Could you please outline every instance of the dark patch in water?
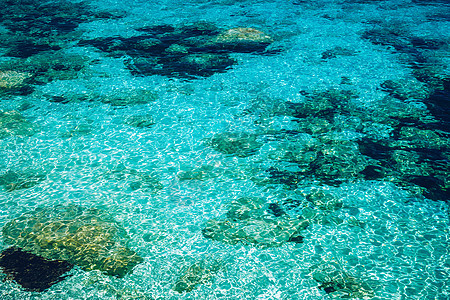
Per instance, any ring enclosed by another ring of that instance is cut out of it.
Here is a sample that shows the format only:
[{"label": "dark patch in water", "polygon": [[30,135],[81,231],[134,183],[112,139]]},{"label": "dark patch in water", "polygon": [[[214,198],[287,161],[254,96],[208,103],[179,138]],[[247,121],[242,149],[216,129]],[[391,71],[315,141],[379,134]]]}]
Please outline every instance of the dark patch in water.
[{"label": "dark patch in water", "polygon": [[268,207],[270,213],[271,212],[275,217],[279,217],[282,216],[286,214],[282,207],[279,204],[275,203],[270,203]]},{"label": "dark patch in water", "polygon": [[284,170],[277,169],[277,168],[272,167],[267,170],[269,174],[271,184],[272,183],[279,184],[283,184],[290,187],[295,188],[297,185],[299,181],[299,174],[293,172],[289,172]]},{"label": "dark patch in water", "polygon": [[432,95],[424,101],[427,107],[431,114],[441,121],[440,129],[450,134],[450,78],[446,78],[443,82],[443,90],[436,89]]},{"label": "dark patch in water", "polygon": [[98,38],[90,40],[83,40],[79,42],[79,46],[92,46],[114,57],[129,56],[126,65],[133,75],[141,76],[158,75],[186,78],[208,77],[216,73],[225,72],[237,62],[229,55],[234,52],[247,53],[272,54],[277,52],[265,50],[269,43],[250,41],[244,44],[222,43],[215,40],[221,31],[214,25],[205,21],[193,24],[177,27],[167,25],[147,26],[137,30],[146,34],[129,38],[116,37]]},{"label": "dark patch in water", "polygon": [[175,31],[175,27],[170,25],[156,25],[154,26],[145,26],[143,27],[138,29],[138,31],[146,32],[147,33],[153,35],[161,35],[173,32]]},{"label": "dark patch in water", "polygon": [[48,44],[34,43],[36,42],[30,41],[22,41],[13,45],[6,54],[8,56],[22,58],[27,58],[33,55],[37,54],[41,52],[53,50],[59,50],[62,48],[58,46],[52,46]]},{"label": "dark patch in water", "polygon": [[300,235],[295,234],[289,238],[288,241],[289,242],[299,243],[303,243],[304,237]]},{"label": "dark patch in water", "polygon": [[358,143],[361,154],[365,155],[377,160],[385,160],[390,158],[392,150],[391,148],[379,142],[376,142],[366,138],[357,141]]},{"label": "dark patch in water", "polygon": [[0,6],[0,23],[14,33],[18,33],[33,37],[51,37],[57,35],[66,34],[76,29],[80,23],[86,22],[98,18],[114,18],[114,13],[92,13],[87,4],[82,2],[76,3],[72,3],[68,1],[56,1],[52,3],[42,3],[42,1],[32,0],[4,0]]},{"label": "dark patch in water", "polygon": [[413,176],[409,178],[410,182],[415,184],[426,189],[423,195],[433,200],[449,201],[450,197],[450,188],[445,187],[445,182],[437,177],[431,176]]},{"label": "dark patch in water", "polygon": [[427,39],[419,37],[411,37],[410,41],[413,46],[417,48],[429,50],[435,50],[439,49],[447,44],[443,41],[441,41],[433,39]]},{"label": "dark patch in water", "polygon": [[65,261],[55,260],[48,260],[42,257],[24,251],[19,248],[12,247],[4,250],[0,255],[0,267],[7,276],[6,278],[14,281],[21,285],[25,289],[30,291],[41,292],[49,288],[53,285],[65,279],[68,275],[63,275],[73,268],[73,265]]},{"label": "dark patch in water", "polygon": [[448,0],[412,0],[413,3],[419,5],[448,5],[450,4]]},{"label": "dark patch in water", "polygon": [[364,170],[359,173],[362,174],[366,180],[375,180],[383,178],[385,175],[383,170],[384,169],[379,166],[369,165]]}]

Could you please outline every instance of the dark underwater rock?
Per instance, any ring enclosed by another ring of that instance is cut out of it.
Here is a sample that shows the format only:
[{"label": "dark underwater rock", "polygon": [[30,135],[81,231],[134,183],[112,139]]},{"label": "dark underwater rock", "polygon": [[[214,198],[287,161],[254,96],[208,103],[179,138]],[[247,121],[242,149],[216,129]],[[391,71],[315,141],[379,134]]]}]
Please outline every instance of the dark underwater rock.
[{"label": "dark underwater rock", "polygon": [[26,213],[19,217],[8,222],[2,229],[4,243],[20,248],[26,252],[41,256],[49,260],[62,260],[81,267],[86,270],[92,270],[96,269],[113,276],[122,277],[131,272],[134,267],[144,260],[127,246],[129,238],[125,230],[110,216],[101,210],[72,205],[66,206],[60,206],[39,208],[34,211]]},{"label": "dark underwater rock", "polygon": [[319,135],[324,133],[329,132],[334,128],[333,124],[325,118],[315,117],[307,117],[296,120],[298,124],[298,129],[299,131],[314,135]]},{"label": "dark underwater rock", "polygon": [[418,100],[422,100],[428,97],[430,93],[429,88],[424,84],[416,80],[416,81],[404,79],[402,80],[388,80],[384,81],[381,85],[382,89],[386,91],[391,95],[401,100],[412,99]]},{"label": "dark underwater rock", "polygon": [[[274,167],[270,167],[265,171],[266,177],[262,178],[251,178],[256,183],[262,185],[271,184],[282,184],[291,189],[295,189],[298,185],[305,177],[304,172],[299,172],[284,170],[280,168]],[[309,170],[309,163],[308,168]]]},{"label": "dark underwater rock", "polygon": [[407,126],[403,126],[396,132],[397,136],[397,140],[390,143],[391,147],[400,147],[404,149],[408,148],[411,149],[426,149],[433,150],[431,149],[440,150],[450,150],[450,138],[433,130],[425,129],[421,129],[414,127]]},{"label": "dark underwater rock", "polygon": [[419,5],[448,5],[448,0],[412,0],[413,3]]},{"label": "dark underwater rock", "polygon": [[97,19],[107,19],[124,17],[123,15],[112,12],[93,12],[86,2],[73,2],[61,0],[49,2],[45,2],[34,0],[3,0],[0,9],[0,23],[14,33],[32,37],[51,37],[64,35],[77,29],[79,24]]},{"label": "dark underwater rock", "polygon": [[10,46],[9,50],[7,51],[5,55],[8,56],[20,58],[27,58],[36,54],[52,50],[59,50],[62,48],[58,46],[54,46],[44,43],[38,43],[34,41],[29,40],[25,40],[14,44]]},{"label": "dark underwater rock", "polygon": [[0,175],[0,185],[4,186],[7,192],[11,192],[11,191],[23,189],[30,188],[38,184],[46,178],[46,174],[41,174],[34,172],[22,173],[18,173],[10,170]]},{"label": "dark underwater rock", "polygon": [[381,179],[386,176],[386,174],[383,169],[383,168],[379,166],[369,165],[359,173],[367,180],[374,180]]},{"label": "dark underwater rock", "polygon": [[131,116],[126,118],[124,122],[126,124],[133,127],[140,128],[149,128],[151,127],[156,123],[151,115],[137,115],[135,116]]},{"label": "dark underwater rock", "polygon": [[92,60],[82,55],[64,53],[64,51],[48,51],[50,52],[45,52],[34,55],[26,59],[20,59],[4,62],[0,64],[0,68],[14,70],[23,74],[29,74],[30,79],[25,82],[33,84],[44,84],[56,80],[70,80],[78,77],[79,73],[83,71],[88,65],[92,63]]},{"label": "dark underwater rock", "polygon": [[395,136],[396,140],[380,141],[372,141],[369,139],[362,139],[358,141],[359,147],[361,153],[376,160],[376,165],[372,164],[367,166],[364,170],[360,172],[366,179],[375,180],[388,177],[398,185],[405,188],[415,190],[414,194],[421,194],[431,199],[436,200],[448,201],[449,185],[450,179],[449,158],[444,155],[447,152],[449,139],[438,135],[435,131],[423,130],[413,127],[402,127]]},{"label": "dark underwater rock", "polygon": [[293,116],[298,118],[313,117],[321,117],[329,120],[337,113],[341,113],[347,111],[350,100],[357,97],[356,93],[350,90],[345,90],[332,89],[321,92],[315,92],[305,97],[305,101],[301,103],[289,103],[294,111]]},{"label": "dark underwater rock", "polygon": [[449,202],[450,196],[450,178],[447,177],[442,179],[436,176],[408,176],[408,181],[421,187],[425,189],[423,193],[424,196],[430,199]]},{"label": "dark underwater rock", "polygon": [[426,99],[424,101],[432,115],[436,117],[440,122],[439,129],[444,131],[450,134],[450,78],[446,78],[442,80],[442,89],[437,89]]},{"label": "dark underwater rock", "polygon": [[408,34],[406,31],[399,28],[378,27],[373,29],[367,30],[363,32],[361,37],[368,40],[376,45],[390,46],[400,51],[409,51],[413,47]]},{"label": "dark underwater rock", "polygon": [[181,75],[191,75],[207,77],[212,75],[215,73],[225,72],[231,66],[237,62],[226,54],[206,53],[193,53],[195,54],[190,54],[180,57],[180,59],[170,64],[169,70],[172,69],[171,72],[172,75],[176,75],[177,73]]},{"label": "dark underwater rock", "polygon": [[403,121],[411,121],[415,123],[428,124],[436,123],[431,117],[430,113],[424,105],[419,105],[419,102],[407,102],[390,96],[386,96],[373,107],[361,111],[357,111],[354,113],[363,120],[370,122],[374,122],[394,127],[401,126]]},{"label": "dark underwater rock", "polygon": [[363,138],[358,140],[357,141],[359,147],[359,151],[364,155],[372,158],[376,160],[388,160],[392,154],[393,149],[385,142],[378,142],[367,138]]},{"label": "dark underwater rock", "polygon": [[229,54],[235,52],[262,52],[273,40],[260,31],[250,28],[237,28],[222,32],[213,24],[206,22],[199,22],[194,24],[178,26],[164,25],[149,26],[137,29],[146,34],[129,38],[115,37],[98,38],[90,40],[83,40],[79,42],[79,46],[93,46],[100,50],[105,52],[114,57],[129,56],[126,65],[133,75],[141,76],[158,75],[186,78],[208,77],[216,73],[226,72],[236,62]]},{"label": "dark underwater rock", "polygon": [[27,252],[15,247],[10,247],[10,248],[3,250],[0,256],[0,267],[7,279],[15,281],[25,289],[29,291],[40,292],[44,291],[53,285],[63,280],[68,276],[66,273],[72,269],[73,265],[66,261],[58,260],[49,260],[37,255]]},{"label": "dark underwater rock", "polygon": [[332,141],[328,142],[325,142],[319,151],[316,158],[310,165],[310,174],[324,182],[331,183],[338,183],[350,179],[355,178],[359,173],[365,169],[368,164],[367,158],[361,154],[357,143],[349,141]]}]

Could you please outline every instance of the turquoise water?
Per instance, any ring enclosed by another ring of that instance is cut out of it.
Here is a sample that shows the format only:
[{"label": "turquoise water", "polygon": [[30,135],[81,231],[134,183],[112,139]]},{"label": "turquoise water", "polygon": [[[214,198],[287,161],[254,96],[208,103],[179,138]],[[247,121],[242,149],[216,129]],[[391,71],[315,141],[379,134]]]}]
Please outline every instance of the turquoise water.
[{"label": "turquoise water", "polygon": [[[450,299],[449,210],[449,75],[450,7],[446,1],[340,1],[336,0],[316,1],[141,1],[1,1],[0,34],[0,218],[2,250],[15,246],[48,259],[66,260],[74,265],[65,278],[40,291],[24,287],[3,271],[0,287],[0,299],[393,299]],[[142,259],[133,260],[128,271],[110,274],[101,267],[87,267],[84,244],[67,246],[75,231],[98,225],[100,229],[82,241],[115,251],[120,244]],[[53,231],[33,224],[29,219],[38,218],[42,223],[69,222],[75,229],[67,231],[64,242],[44,245],[35,242]],[[245,40],[220,41],[233,28],[240,28]],[[75,206],[77,213],[62,215]],[[108,240],[117,227],[120,234]]]}]

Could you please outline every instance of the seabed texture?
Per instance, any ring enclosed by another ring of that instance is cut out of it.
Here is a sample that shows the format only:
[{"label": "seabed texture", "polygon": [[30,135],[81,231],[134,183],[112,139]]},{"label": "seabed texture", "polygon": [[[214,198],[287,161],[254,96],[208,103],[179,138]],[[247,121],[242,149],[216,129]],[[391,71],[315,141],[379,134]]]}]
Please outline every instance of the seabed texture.
[{"label": "seabed texture", "polygon": [[0,300],[21,300],[242,299],[325,300],[333,299],[416,300],[450,300],[450,3],[446,0],[188,0],[184,1],[102,0],[0,0]]}]

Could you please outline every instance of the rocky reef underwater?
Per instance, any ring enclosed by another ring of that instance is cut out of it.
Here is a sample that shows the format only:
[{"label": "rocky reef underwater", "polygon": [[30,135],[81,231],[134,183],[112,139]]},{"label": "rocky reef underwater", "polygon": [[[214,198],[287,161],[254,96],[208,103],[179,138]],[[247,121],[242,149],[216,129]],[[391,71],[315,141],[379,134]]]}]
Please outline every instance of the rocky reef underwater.
[{"label": "rocky reef underwater", "polygon": [[[58,286],[78,285],[80,299],[103,299],[180,299],[270,299],[447,299],[450,263],[448,256],[450,185],[450,76],[448,65],[450,37],[438,39],[377,17],[355,20],[342,13],[360,8],[378,11],[423,9],[427,21],[448,27],[448,15],[437,13],[439,7],[450,13],[446,1],[331,1],[329,12],[316,1],[292,1],[284,3],[286,19],[268,26],[270,13],[257,1],[255,13],[248,9],[252,1],[191,1],[201,9],[237,9],[227,18],[242,20],[242,25],[198,17],[192,22],[165,16],[171,10],[163,5],[159,21],[137,23],[133,13],[84,1],[0,0],[0,212],[2,231],[0,261],[2,284],[10,290],[0,291],[0,297],[30,297],[49,300],[45,293],[55,293],[63,299],[72,299],[74,292]],[[305,35],[321,35],[310,24],[299,26],[291,18],[313,11],[323,27],[344,21],[357,27],[355,38],[364,48],[329,42],[291,55]],[[373,70],[374,78],[351,76],[353,67],[346,65],[332,85],[314,73],[327,74],[343,62],[357,65],[362,54],[365,50],[403,68],[391,77]],[[125,23],[129,30],[119,35],[91,28],[121,28]],[[297,74],[316,83],[286,82]],[[278,70],[295,70],[290,74],[275,75]],[[167,3],[172,9],[181,5]]]}]

